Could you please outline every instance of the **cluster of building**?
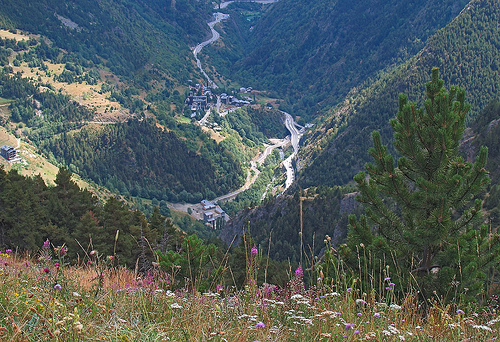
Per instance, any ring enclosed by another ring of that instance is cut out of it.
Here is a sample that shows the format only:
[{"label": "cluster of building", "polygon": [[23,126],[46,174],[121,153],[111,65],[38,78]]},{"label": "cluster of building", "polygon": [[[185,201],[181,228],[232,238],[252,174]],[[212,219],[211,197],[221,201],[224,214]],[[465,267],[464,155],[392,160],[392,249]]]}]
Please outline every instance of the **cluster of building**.
[{"label": "cluster of building", "polygon": [[[190,85],[189,90],[189,94],[185,102],[191,109],[191,117],[196,117],[196,114],[201,111],[205,111],[210,108],[211,103],[213,103],[217,100],[211,88],[207,86],[203,86],[199,84]],[[252,101],[250,98],[243,100],[239,99],[235,96],[222,93],[219,97],[220,103],[229,106],[241,107],[246,105],[250,105]],[[238,90],[240,94],[252,92],[252,87],[242,87]],[[192,82],[191,80],[188,81]]]},{"label": "cluster of building", "polygon": [[214,225],[217,220],[219,218],[225,221],[226,219],[226,215],[223,209],[222,209],[214,203],[208,200],[203,200],[199,203],[201,203],[203,212],[203,220],[205,223]]},{"label": "cluster of building", "polygon": [[240,100],[234,96],[230,95],[225,94],[227,93],[223,93],[220,95],[220,99],[221,103],[228,105],[233,105],[239,107],[250,104],[250,101],[242,100]]}]

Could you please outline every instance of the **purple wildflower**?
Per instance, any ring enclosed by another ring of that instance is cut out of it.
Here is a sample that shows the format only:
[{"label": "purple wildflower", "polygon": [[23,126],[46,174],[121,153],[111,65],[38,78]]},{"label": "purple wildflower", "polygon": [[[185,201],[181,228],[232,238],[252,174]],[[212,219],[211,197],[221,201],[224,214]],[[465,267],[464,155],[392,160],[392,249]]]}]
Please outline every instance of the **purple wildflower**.
[{"label": "purple wildflower", "polygon": [[355,330],[354,333],[355,334],[359,334],[360,331],[359,330]]},{"label": "purple wildflower", "polygon": [[395,283],[390,282],[388,285],[391,286],[395,286]]},{"label": "purple wildflower", "polygon": [[251,253],[254,258],[258,253],[258,250],[256,246],[254,245],[251,250]]},{"label": "purple wildflower", "polygon": [[55,290],[60,291],[62,288],[62,286],[58,283],[56,283],[53,287]]},{"label": "purple wildflower", "polygon": [[265,326],[266,325],[262,322],[260,321],[254,326],[257,328],[264,328]]},{"label": "purple wildflower", "polygon": [[303,276],[303,270],[301,266],[299,264],[299,266],[295,271],[295,276],[298,278],[302,278]]},{"label": "purple wildflower", "polygon": [[387,277],[383,280],[385,281],[389,281],[392,279],[389,277]]},{"label": "purple wildflower", "polygon": [[380,313],[374,313],[373,317],[378,318],[380,318],[381,317]]},{"label": "purple wildflower", "polygon": [[353,323],[346,323],[345,325],[345,329],[348,330],[350,330],[354,328],[355,326],[355,324]]},{"label": "purple wildflower", "polygon": [[460,315],[464,314],[465,312],[463,310],[459,309],[455,311],[457,312],[456,313]]},{"label": "purple wildflower", "polygon": [[43,244],[43,248],[46,249],[50,248],[50,242],[48,238]]},{"label": "purple wildflower", "polygon": [[10,255],[11,254],[13,253],[12,249],[7,249],[6,248],[5,253]]},{"label": "purple wildflower", "polygon": [[347,292],[350,292],[354,290],[351,288],[347,288]]},{"label": "purple wildflower", "polygon": [[358,312],[360,313],[357,313],[357,316],[360,317],[362,316],[362,313]]}]

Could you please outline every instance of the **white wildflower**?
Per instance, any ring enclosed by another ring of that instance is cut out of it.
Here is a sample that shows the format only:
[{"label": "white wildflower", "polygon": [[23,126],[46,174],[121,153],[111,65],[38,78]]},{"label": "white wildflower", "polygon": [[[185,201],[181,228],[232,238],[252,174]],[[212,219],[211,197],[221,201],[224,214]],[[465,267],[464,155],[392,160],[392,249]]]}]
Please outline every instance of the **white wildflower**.
[{"label": "white wildflower", "polygon": [[496,323],[500,322],[500,317],[495,319],[494,319],[486,323],[489,327],[490,326]]},{"label": "white wildflower", "polygon": [[183,308],[180,304],[176,303],[174,303],[169,306],[173,309],[181,309]]},{"label": "white wildflower", "polygon": [[303,296],[299,294],[296,294],[290,297],[292,298],[290,299],[294,300],[298,300],[304,298]]},{"label": "white wildflower", "polygon": [[390,307],[392,310],[400,310],[402,307],[396,304],[391,304]]},{"label": "white wildflower", "polygon": [[326,297],[330,296],[339,297],[340,295],[340,294],[336,292],[331,292],[333,293],[329,293],[325,294]]},{"label": "white wildflower", "polygon": [[473,325],[472,328],[485,330],[486,331],[491,331],[493,330],[489,327],[484,325]]},{"label": "white wildflower", "polygon": [[297,304],[303,304],[307,306],[310,306],[310,304],[308,300],[300,300],[302,301],[297,301]]},{"label": "white wildflower", "polygon": [[391,336],[392,335],[390,331],[386,330],[382,330],[382,333],[386,336]]},{"label": "white wildflower", "polygon": [[399,335],[399,339],[402,341],[405,341],[405,337],[403,335]]},{"label": "white wildflower", "polygon": [[168,298],[169,297],[175,296],[175,293],[169,290],[167,290],[165,294]]},{"label": "white wildflower", "polygon": [[387,306],[387,304],[386,303],[382,303],[379,302],[375,303],[378,308],[386,308]]},{"label": "white wildflower", "polygon": [[398,329],[394,326],[393,325],[389,325],[388,328],[388,329],[391,333],[395,335],[400,333]]}]

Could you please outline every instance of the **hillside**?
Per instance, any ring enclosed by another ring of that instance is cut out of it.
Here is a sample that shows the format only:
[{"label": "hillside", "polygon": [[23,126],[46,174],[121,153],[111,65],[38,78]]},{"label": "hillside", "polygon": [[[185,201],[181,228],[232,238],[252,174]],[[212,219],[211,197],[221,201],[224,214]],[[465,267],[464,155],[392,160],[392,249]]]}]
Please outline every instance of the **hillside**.
[{"label": "hillside", "polygon": [[[93,16],[92,11],[97,11],[103,3],[78,3],[61,11],[65,16],[49,16],[37,29],[23,17],[15,16],[28,11],[25,3],[17,3],[3,13],[10,19],[2,21],[5,27],[17,27],[8,31],[0,29],[0,54],[5,57],[0,61],[5,67],[0,70],[0,115],[2,123],[12,133],[35,145],[52,163],[65,166],[83,177],[124,195],[141,196],[149,199],[196,202],[205,197],[213,198],[236,188],[245,180],[242,165],[248,152],[241,154],[241,144],[217,143],[184,116],[184,88],[179,83],[186,83],[187,77],[196,76],[186,63],[181,62],[187,73],[179,77],[181,71],[176,64],[184,51],[190,54],[188,47],[189,39],[203,39],[204,30],[196,31],[196,20],[205,28],[200,8],[193,12],[192,23],[184,31],[177,27],[175,33],[165,29],[163,34],[153,27],[137,29],[138,24],[167,23],[178,19],[185,25],[187,19],[175,14],[183,7],[184,16],[190,13],[184,6],[190,3],[178,2],[173,7],[152,9],[160,4],[150,3],[138,8],[132,7],[134,14],[120,21],[120,26],[130,30],[130,39],[142,39],[148,50],[139,44],[127,48],[127,42],[105,45],[110,54],[119,59],[121,49],[142,51],[160,59],[157,64],[128,66],[126,74],[118,67],[128,62],[141,63],[140,59],[129,53],[124,54],[121,64],[103,57],[107,50],[99,50],[94,39],[91,45],[81,43],[109,25],[105,17]],[[161,39],[162,34],[169,36],[162,53],[150,52],[152,48],[159,49],[157,42],[148,41],[136,35],[144,29],[147,33],[144,38]],[[97,21],[90,26],[77,23],[84,10]],[[115,3],[109,10],[120,14],[130,3]],[[131,119],[148,117],[143,123],[125,123]],[[201,34],[199,38],[191,37],[188,32]],[[43,14],[39,14],[32,21],[42,20]],[[60,8],[56,7],[46,6],[47,11]],[[20,32],[17,28],[35,30]],[[48,35],[33,34],[39,31]],[[142,138],[136,136],[140,130]],[[143,17],[135,17],[140,12]]]},{"label": "hillside", "polygon": [[50,0],[34,3],[23,1],[4,1],[0,10],[0,23],[6,28],[12,28],[46,36],[59,47],[74,55],[78,60],[97,65],[102,64],[118,75],[134,78],[144,86],[153,79],[164,82],[168,79],[187,80],[195,69],[193,63],[186,63],[190,57],[189,44],[193,44],[204,37],[207,31],[204,20],[208,15],[209,3],[187,0],[173,1],[167,4],[158,0],[150,1],[108,0],[102,1],[91,0],[62,2]]},{"label": "hillside", "polygon": [[[330,235],[335,243],[341,243],[347,232],[347,223],[344,214],[335,204],[347,200],[338,194],[332,197],[333,190],[325,191],[328,187],[342,186],[352,181],[353,177],[370,159],[368,152],[371,132],[376,129],[380,130],[384,144],[390,144],[393,138],[389,120],[397,113],[399,92],[407,93],[412,101],[421,102],[432,65],[438,65],[447,85],[455,84],[466,89],[466,100],[473,106],[469,116],[469,128],[464,147],[464,155],[476,156],[479,144],[490,147],[488,167],[493,183],[485,204],[495,228],[499,224],[497,209],[499,195],[498,178],[498,102],[483,110],[490,101],[497,99],[500,82],[498,70],[500,35],[498,24],[500,17],[499,9],[495,1],[472,1],[463,12],[448,25],[429,38],[428,42],[418,54],[389,73],[383,73],[379,79],[366,88],[352,90],[344,102],[330,110],[328,119],[306,135],[299,162],[302,167],[294,194],[289,199],[277,198],[265,203],[261,206],[241,212],[222,235],[228,241],[248,226],[259,243],[267,244],[270,232],[279,239],[279,249],[274,241],[270,252],[274,257],[282,258],[284,251],[288,251],[285,256],[297,261],[299,244],[299,201],[297,197],[300,190],[318,186],[324,195],[312,200],[304,201],[304,246],[314,246],[320,250],[325,234]],[[331,217],[321,222],[316,222],[320,218]]]},{"label": "hillside", "polygon": [[[259,89],[274,91],[288,100],[283,106],[288,111],[309,120],[317,115],[319,110],[340,102],[353,87],[358,87],[384,70],[407,60],[421,49],[429,37],[456,17],[466,4],[466,0],[414,1],[410,2],[365,0],[353,2],[348,0],[332,1],[315,0],[309,1],[281,0],[263,13],[260,20],[254,23],[251,28],[243,24],[238,25],[239,30],[229,27],[231,52],[237,35],[243,40],[243,55],[230,69],[231,78]],[[242,22],[235,19],[228,26]],[[230,57],[234,54],[228,51]]]},{"label": "hillside", "polygon": [[432,67],[439,67],[446,84],[460,86],[466,90],[466,100],[473,106],[470,115],[471,120],[493,99],[497,98],[500,85],[499,63],[500,59],[500,29],[498,25],[500,18],[500,10],[496,1],[472,1],[451,23],[431,37],[423,49],[414,57],[391,72],[382,74],[380,78],[364,89],[353,89],[347,98],[339,105],[330,110],[328,119],[314,131],[306,137],[306,147],[301,155],[306,166],[300,176],[299,184],[303,187],[314,185],[338,185],[348,183],[368,159],[366,144],[370,139],[371,130],[380,129],[384,144],[393,139],[387,122],[396,114],[398,94],[402,92],[409,95],[410,100],[419,102],[424,95],[422,90]]}]

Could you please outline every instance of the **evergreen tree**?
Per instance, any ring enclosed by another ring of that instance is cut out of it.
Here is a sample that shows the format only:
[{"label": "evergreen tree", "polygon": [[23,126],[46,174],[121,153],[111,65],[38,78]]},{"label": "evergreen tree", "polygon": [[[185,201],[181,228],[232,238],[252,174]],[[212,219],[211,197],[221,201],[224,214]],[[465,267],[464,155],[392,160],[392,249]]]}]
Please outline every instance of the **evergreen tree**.
[{"label": "evergreen tree", "polygon": [[[395,165],[393,157],[381,143],[380,133],[372,132],[374,147],[368,149],[375,161],[366,165],[367,174],[361,171],[354,177],[360,193],[356,200],[364,204],[365,214],[359,220],[352,214],[349,219],[348,252],[364,248],[365,262],[378,269],[384,263],[390,266],[380,277],[388,277],[390,272],[399,273],[401,286],[412,283],[426,299],[433,291],[443,298],[465,292],[473,298],[484,290],[484,281],[489,266],[498,255],[492,245],[496,240],[486,232],[486,228],[482,226],[481,199],[477,197],[490,181],[485,167],[488,149],[482,147],[474,163],[467,162],[458,155],[459,143],[465,128],[465,119],[470,106],[464,102],[466,92],[453,86],[448,93],[443,87],[443,82],[439,77],[438,68],[433,68],[432,79],[426,86],[427,99],[423,109],[407,101],[406,95],[400,95],[398,114],[390,122],[394,132],[394,146],[401,156]],[[481,253],[488,247],[488,253]]]}]

